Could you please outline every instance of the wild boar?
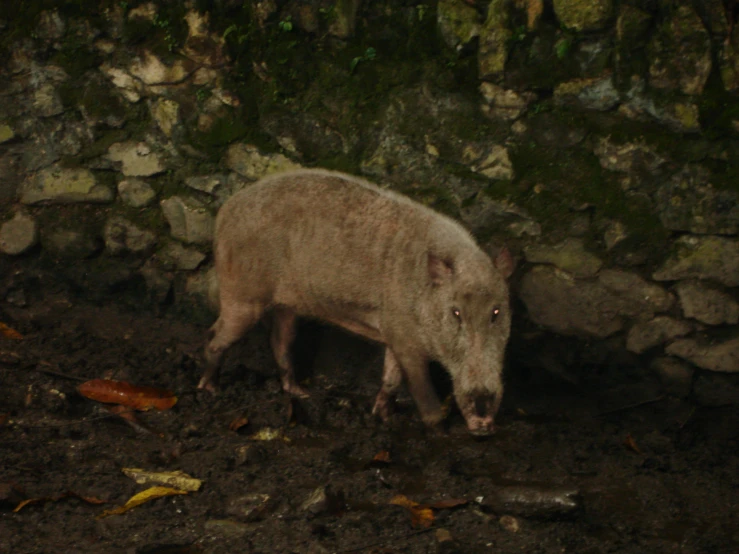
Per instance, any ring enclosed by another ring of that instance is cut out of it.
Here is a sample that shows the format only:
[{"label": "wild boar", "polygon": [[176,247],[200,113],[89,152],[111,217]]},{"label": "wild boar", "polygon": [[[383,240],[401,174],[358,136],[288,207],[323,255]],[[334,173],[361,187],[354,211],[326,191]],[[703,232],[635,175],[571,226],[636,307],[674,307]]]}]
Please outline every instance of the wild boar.
[{"label": "wild boar", "polygon": [[220,315],[209,332],[205,350],[206,368],[198,387],[212,390],[224,351],[250,329],[269,309],[274,315],[271,343],[285,392],[295,395],[307,395],[295,380],[290,355],[297,316],[323,320],[386,346],[382,382],[372,412],[386,421],[391,412],[393,401],[404,377],[424,423],[432,427],[444,417],[429,375],[428,362],[439,361],[451,375],[455,400],[472,434],[488,434],[494,431],[494,420],[504,391],[502,371],[511,318],[507,280],[513,269],[512,257],[505,247],[493,261],[479,248],[470,234],[459,223],[403,196],[353,176],[325,170],[301,170],[269,176],[233,195],[222,207],[216,219],[214,253]]}]

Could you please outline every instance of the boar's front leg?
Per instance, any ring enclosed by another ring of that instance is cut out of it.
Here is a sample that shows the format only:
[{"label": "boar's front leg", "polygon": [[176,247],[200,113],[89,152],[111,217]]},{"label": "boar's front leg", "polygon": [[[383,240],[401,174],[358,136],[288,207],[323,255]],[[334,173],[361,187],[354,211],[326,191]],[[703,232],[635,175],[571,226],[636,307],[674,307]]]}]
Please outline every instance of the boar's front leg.
[{"label": "boar's front leg", "polygon": [[432,384],[428,370],[428,360],[425,356],[410,352],[397,353],[388,348],[386,350],[382,387],[376,399],[373,412],[385,419],[389,416],[390,402],[402,380],[402,375],[405,374],[409,389],[424,423],[428,426],[433,426],[437,424],[444,418],[439,401]]},{"label": "boar's front leg", "polygon": [[247,303],[226,302],[221,301],[221,311],[219,317],[208,333],[208,338],[205,349],[206,368],[198,384],[198,388],[215,392],[217,378],[223,356],[226,350],[258,322],[264,311],[263,304],[257,302]]},{"label": "boar's front leg", "polygon": [[288,308],[279,306],[274,309],[274,319],[271,337],[271,344],[274,356],[279,369],[283,390],[291,395],[304,398],[310,395],[301,387],[297,383],[295,379],[293,366],[290,353],[290,348],[294,340],[296,332],[296,314]]}]

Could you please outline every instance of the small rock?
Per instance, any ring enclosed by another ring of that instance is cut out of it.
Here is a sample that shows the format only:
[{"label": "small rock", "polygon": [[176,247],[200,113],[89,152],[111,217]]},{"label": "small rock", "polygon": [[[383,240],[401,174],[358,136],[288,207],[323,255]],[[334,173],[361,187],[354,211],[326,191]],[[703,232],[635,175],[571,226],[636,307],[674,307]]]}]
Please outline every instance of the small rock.
[{"label": "small rock", "polygon": [[102,73],[110,79],[114,86],[118,88],[123,96],[131,103],[135,103],[140,101],[145,88],[143,84],[132,76],[125,70],[111,66],[107,63],[103,63],[99,68]]},{"label": "small rock", "polygon": [[531,245],[524,248],[524,253],[527,261],[531,263],[544,263],[551,264],[577,277],[589,277],[594,275],[599,271],[603,264],[599,258],[585,249],[583,240],[575,238],[569,238],[554,246],[540,245]]},{"label": "small rock", "polygon": [[730,295],[699,281],[692,280],[679,282],[675,287],[685,317],[692,318],[710,325],[735,324],[739,323],[739,303]]},{"label": "small rock", "polygon": [[500,517],[499,522],[500,526],[507,531],[514,533],[520,532],[520,522],[516,517],[508,515],[504,515]]},{"label": "small rock", "polygon": [[579,31],[594,31],[603,28],[613,15],[613,4],[612,0],[592,0],[585,2],[578,0],[554,0],[553,5],[555,13],[560,22],[566,27]]},{"label": "small rock", "polygon": [[159,157],[146,143],[142,142],[128,141],[129,142],[115,143],[109,147],[107,157],[111,161],[116,162],[120,162],[122,166],[121,170],[124,175],[130,177],[151,176],[162,172],[166,169]]},{"label": "small rock", "polygon": [[623,329],[624,321],[618,312],[619,300],[598,282],[576,280],[567,273],[550,266],[535,266],[532,270],[525,274],[521,282],[520,297],[526,306],[530,318],[536,323],[563,335],[584,335],[605,338]]},{"label": "small rock", "polygon": [[652,348],[660,345],[674,338],[688,334],[692,331],[692,326],[687,322],[666,316],[658,316],[647,322],[640,322],[633,325],[628,333],[626,346],[627,350],[640,354]]},{"label": "small rock", "polygon": [[686,235],[677,239],[673,244],[671,255],[653,275],[654,279],[660,281],[670,281],[695,278],[702,279],[711,279],[730,287],[739,286],[739,240],[730,238],[715,236],[702,236]]},{"label": "small rock", "polygon": [[39,117],[51,117],[63,113],[64,107],[56,86],[50,82],[41,86],[34,94],[34,108]]},{"label": "small rock", "polygon": [[506,0],[492,0],[488,6],[486,19],[480,30],[478,53],[478,78],[483,80],[494,81],[503,75],[508,55],[511,36],[509,6]]},{"label": "small rock", "polygon": [[145,85],[174,84],[182,82],[189,76],[190,72],[186,66],[186,61],[181,59],[176,59],[170,67],[164,63],[150,51],[145,51],[139,56],[134,58],[128,69],[128,73],[143,82]]},{"label": "small rock", "polygon": [[604,233],[604,242],[608,251],[612,249],[629,236],[624,225],[618,221],[614,221],[608,225]]},{"label": "small rock", "polygon": [[329,502],[327,491],[325,487],[317,487],[303,502],[298,509],[301,511],[309,511],[314,514],[316,514],[327,511]]},{"label": "small rock", "polygon": [[739,337],[726,340],[710,340],[694,338],[676,340],[665,349],[667,354],[674,355],[687,360],[697,366],[712,371],[730,373],[739,373]]},{"label": "small rock", "polygon": [[329,487],[319,487],[311,493],[299,507],[299,511],[307,511],[314,515],[329,512],[334,512],[340,509],[343,505],[343,495],[332,492]]},{"label": "small rock", "polygon": [[665,159],[660,156],[650,147],[644,144],[635,142],[620,144],[612,143],[609,138],[602,138],[597,144],[594,150],[595,155],[599,158],[600,164],[602,168],[612,171],[631,173],[636,170],[642,169],[650,173],[654,173],[665,163]]},{"label": "small rock", "polygon": [[225,162],[228,168],[243,176],[253,180],[256,180],[271,174],[300,168],[300,165],[290,160],[282,154],[262,154],[256,146],[245,144],[233,144],[228,149]]},{"label": "small rock", "polygon": [[172,130],[179,121],[179,104],[173,100],[162,98],[158,98],[151,106],[151,113],[153,118],[166,137],[172,137]]},{"label": "small rock", "polygon": [[535,93],[527,92],[520,93],[513,90],[505,89],[495,84],[487,82],[483,82],[480,86],[480,91],[484,100],[482,107],[482,112],[487,116],[508,121],[512,121],[517,119],[525,112],[528,107],[537,97]]},{"label": "small rock", "polygon": [[140,254],[151,250],[157,242],[157,237],[153,232],[142,229],[135,225],[131,222],[119,216],[112,216],[107,221],[103,229],[103,237],[107,250],[113,255],[128,253]]},{"label": "small rock", "polygon": [[435,532],[435,536],[438,543],[445,543],[453,541],[452,533],[447,529],[443,528],[438,528]]},{"label": "small rock", "polygon": [[224,49],[225,41],[222,35],[209,32],[210,22],[210,14],[206,11],[191,10],[186,14],[185,19],[188,25],[188,35],[183,49],[187,58],[207,67],[214,67],[223,65],[228,60],[224,53]]},{"label": "small rock", "polygon": [[90,170],[82,168],[64,168],[57,165],[43,169],[28,177],[22,184],[20,188],[20,201],[25,204],[34,204],[42,202],[59,203],[77,203],[81,202],[102,203],[112,202],[115,194],[109,187],[97,183],[94,175]]},{"label": "small rock", "polygon": [[689,364],[675,357],[660,357],[653,360],[651,367],[659,376],[667,392],[675,396],[682,398],[686,397],[691,393],[694,370]]},{"label": "small rock", "polygon": [[38,229],[35,220],[29,216],[21,212],[17,212],[11,220],[7,221],[0,226],[0,251],[6,254],[13,255],[17,255],[27,251],[37,243],[38,239]]},{"label": "small rock", "polygon": [[171,228],[172,236],[187,243],[202,244],[208,244],[213,241],[214,217],[201,201],[191,198],[186,198],[176,196],[160,201],[163,213]]},{"label": "small rock", "polygon": [[437,7],[437,25],[442,38],[447,45],[455,50],[460,51],[466,46],[475,38],[479,36],[480,30],[480,16],[475,8],[472,6],[456,0],[440,0]]},{"label": "small rock", "polygon": [[166,263],[173,265],[176,269],[189,271],[194,270],[205,260],[206,256],[198,250],[191,248],[185,248],[182,244],[175,242],[170,242],[156,254]]},{"label": "small rock", "polygon": [[463,161],[470,166],[471,170],[492,179],[507,180],[512,180],[515,176],[512,163],[507,148],[497,145],[493,145],[488,147],[484,147],[477,145],[467,145],[463,151]]},{"label": "small rock", "polygon": [[226,175],[216,174],[210,175],[195,176],[185,179],[185,184],[189,187],[206,193],[212,196],[215,196],[227,188],[228,177]]},{"label": "small rock", "polygon": [[607,111],[614,107],[619,101],[619,94],[613,83],[613,79],[610,74],[603,77],[577,79],[561,83],[556,86],[554,92],[554,100],[556,105],[581,108],[588,110]]},{"label": "small rock", "polygon": [[152,203],[156,197],[156,193],[148,183],[140,179],[130,178],[119,182],[117,187],[119,195],[122,201],[128,205],[137,208],[144,207]]},{"label": "small rock", "polygon": [[[650,283],[635,273],[621,270],[607,269],[601,271],[598,278],[603,285],[610,290],[619,294],[622,298],[627,299],[636,304],[642,305],[645,312],[649,311],[658,313],[668,311],[674,304],[674,297],[662,287],[654,283]],[[634,312],[634,316],[639,315]]]},{"label": "small rock", "polygon": [[226,508],[226,513],[242,521],[247,522],[255,521],[263,518],[265,514],[275,503],[268,494],[253,493],[232,499],[228,504]]}]

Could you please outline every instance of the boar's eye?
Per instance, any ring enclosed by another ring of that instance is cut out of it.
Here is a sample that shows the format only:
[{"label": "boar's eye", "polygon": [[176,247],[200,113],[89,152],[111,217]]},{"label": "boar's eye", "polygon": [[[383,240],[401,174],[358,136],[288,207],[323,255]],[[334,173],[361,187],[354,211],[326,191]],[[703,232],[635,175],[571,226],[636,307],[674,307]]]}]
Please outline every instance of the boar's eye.
[{"label": "boar's eye", "polygon": [[452,308],[452,313],[455,318],[461,323],[462,319],[461,317],[461,313],[459,309],[455,307],[456,308]]},{"label": "boar's eye", "polygon": [[490,321],[491,321],[491,323],[495,322],[500,312],[500,308],[496,306],[496,307],[493,308]]}]

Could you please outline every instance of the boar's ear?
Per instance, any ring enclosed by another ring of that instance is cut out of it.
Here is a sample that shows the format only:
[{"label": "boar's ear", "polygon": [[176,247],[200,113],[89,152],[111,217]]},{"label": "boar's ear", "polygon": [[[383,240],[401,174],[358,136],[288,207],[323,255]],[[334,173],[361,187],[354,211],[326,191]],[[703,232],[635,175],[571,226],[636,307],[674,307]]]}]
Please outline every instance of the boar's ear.
[{"label": "boar's ear", "polygon": [[515,268],[515,262],[510,252],[506,247],[502,247],[498,253],[494,260],[494,265],[500,272],[506,280],[513,272]]},{"label": "boar's ear", "polygon": [[435,286],[441,285],[450,278],[454,271],[454,268],[452,260],[442,258],[430,252],[428,254],[428,271],[431,282]]}]

